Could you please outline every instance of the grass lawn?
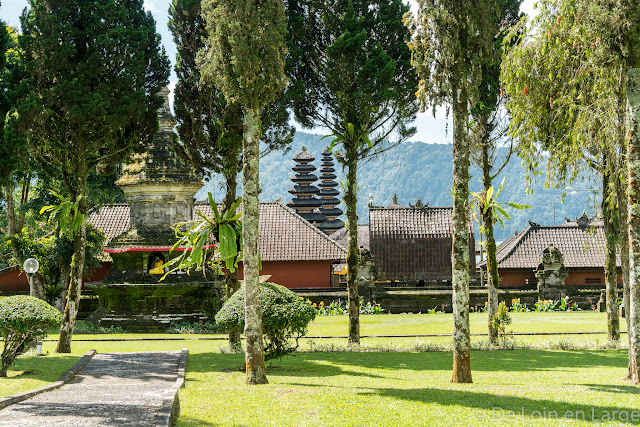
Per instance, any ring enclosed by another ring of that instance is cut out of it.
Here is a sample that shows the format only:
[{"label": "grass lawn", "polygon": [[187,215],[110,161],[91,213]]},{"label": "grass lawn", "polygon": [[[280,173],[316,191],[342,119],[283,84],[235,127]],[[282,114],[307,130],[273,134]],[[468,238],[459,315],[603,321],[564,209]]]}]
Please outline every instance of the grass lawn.
[{"label": "grass lawn", "polygon": [[[45,342],[44,349],[48,354],[42,357],[20,357],[9,373],[9,378],[0,379],[0,395],[5,396],[44,385],[55,380],[89,349],[101,352],[189,349],[186,386],[180,393],[181,413],[177,426],[259,426],[444,425],[592,425],[597,422],[607,425],[640,424],[640,401],[640,390],[622,379],[626,374],[627,350],[512,350],[472,352],[473,385],[450,384],[451,356],[449,352],[368,352],[364,353],[318,352],[299,353],[268,364],[269,385],[253,387],[244,386],[243,355],[219,353],[224,341],[195,340],[198,336],[124,334],[116,335],[78,335],[74,338],[94,340],[73,342],[73,355],[52,355],[55,342]],[[512,331],[534,331],[563,333],[569,331],[605,331],[606,314],[589,312],[513,313]],[[363,335],[402,334],[446,334],[452,330],[451,314],[361,316]],[[318,317],[310,327],[309,335],[345,335],[347,316]],[[363,344],[427,342],[450,342],[450,337],[426,338],[379,338],[363,339]],[[485,332],[486,314],[474,312],[471,316],[471,333]],[[185,338],[178,341],[126,341],[122,338],[150,337]],[[561,338],[516,336],[518,342],[535,342]],[[594,341],[607,339],[605,334],[584,336],[579,339]],[[314,339],[344,344],[344,339]],[[114,341],[96,341],[105,337]]]}]

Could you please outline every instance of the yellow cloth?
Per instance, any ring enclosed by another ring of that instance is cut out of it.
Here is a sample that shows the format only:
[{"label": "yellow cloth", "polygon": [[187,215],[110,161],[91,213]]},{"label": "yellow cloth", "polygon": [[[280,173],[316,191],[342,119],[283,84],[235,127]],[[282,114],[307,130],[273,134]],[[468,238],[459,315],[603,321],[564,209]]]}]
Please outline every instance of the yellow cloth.
[{"label": "yellow cloth", "polygon": [[165,272],[163,266],[162,268],[163,264],[162,260],[158,260],[154,265],[154,268],[149,270],[149,274],[165,274]]}]

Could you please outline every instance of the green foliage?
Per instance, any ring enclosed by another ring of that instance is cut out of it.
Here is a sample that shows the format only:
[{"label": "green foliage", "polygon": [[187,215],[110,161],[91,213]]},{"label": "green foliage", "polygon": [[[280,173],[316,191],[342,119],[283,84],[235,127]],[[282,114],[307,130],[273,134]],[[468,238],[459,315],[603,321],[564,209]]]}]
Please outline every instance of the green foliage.
[{"label": "green foliage", "polygon": [[168,60],[160,48],[160,40],[155,31],[155,23],[150,13],[144,11],[142,1],[134,0],[125,4],[110,0],[77,0],[71,3],[36,1],[21,16],[23,34],[19,40],[24,53],[25,67],[28,71],[25,81],[29,90],[16,109],[23,130],[28,132],[31,153],[46,170],[61,179],[70,194],[85,192],[82,183],[93,170],[107,171],[119,163],[135,148],[139,149],[152,140],[157,128],[156,112],[163,102],[157,94],[168,81]]},{"label": "green foliage", "polygon": [[4,348],[1,356],[0,377],[6,377],[7,370],[15,360],[18,349],[26,342],[41,340],[46,334],[47,330],[59,325],[62,317],[59,312],[42,300],[29,296],[12,296],[0,299],[0,335],[4,341]]},{"label": "green foliage", "polygon": [[[173,0],[169,10],[170,17],[169,26],[178,50],[175,69],[178,79],[175,90],[174,101],[174,111],[178,123],[177,130],[180,137],[175,144],[177,152],[184,158],[203,176],[210,177],[212,173],[219,173],[224,175],[229,186],[231,180],[234,193],[236,176],[241,167],[242,129],[243,113],[240,104],[227,101],[219,87],[214,84],[202,82],[202,74],[196,60],[197,52],[204,48],[208,35],[199,0]],[[266,144],[268,150],[280,149],[289,145],[293,137],[294,129],[289,124],[289,115],[283,102],[275,102],[267,105],[261,112],[262,134],[262,142]]]},{"label": "green foliage", "polygon": [[[46,299],[49,303],[53,304],[70,279],[61,277],[63,265],[70,266],[74,251],[73,237],[70,232],[60,234],[48,233],[44,236],[34,233],[26,228],[13,238],[13,244],[18,250],[19,258],[24,259],[32,257],[37,259],[41,265],[37,275],[41,277]],[[88,224],[87,229],[87,244],[85,248],[85,257],[84,272],[88,277],[95,268],[100,267],[105,238],[101,231]],[[8,239],[0,240],[0,251],[8,250],[10,243]]]},{"label": "green foliage", "polygon": [[39,213],[42,215],[45,212],[49,214],[49,222],[55,222],[59,228],[61,233],[69,232],[73,233],[78,230],[85,220],[85,216],[79,210],[79,200],[84,196],[81,196],[74,202],[55,192],[51,191],[51,194],[57,198],[60,204],[56,205],[48,205],[41,208]]},{"label": "green foliage", "polygon": [[264,0],[257,2],[246,0],[214,0],[206,2],[202,10],[208,35],[204,48],[198,53],[203,80],[218,87],[228,102],[236,102],[245,109],[258,110],[269,103],[284,90],[287,84],[287,79],[284,72],[286,51],[286,25],[284,3],[280,0]]},{"label": "green foliage", "polygon": [[[265,360],[281,357],[296,350],[299,338],[306,334],[308,325],[316,316],[317,311],[312,305],[285,287],[272,283],[260,283],[260,298],[262,310],[262,323],[265,340]],[[244,285],[223,305],[215,318],[218,325],[227,329],[243,329],[245,325],[244,306]],[[291,342],[292,337],[295,341],[295,346]]]},{"label": "green foliage", "polygon": [[226,330],[220,328],[216,323],[212,322],[182,322],[175,324],[171,325],[167,330],[168,333],[183,334],[214,334],[224,332],[226,332]]},{"label": "green foliage", "polygon": [[[163,276],[162,280],[169,274],[178,270],[189,270],[194,268],[198,271],[206,272],[206,266],[217,266],[223,263],[227,271],[235,271],[239,262],[242,258],[242,224],[240,220],[242,213],[237,211],[242,199],[236,200],[229,209],[223,209],[221,214],[217,205],[209,192],[209,201],[214,217],[210,218],[199,212],[200,219],[188,225],[186,232],[180,229],[186,224],[179,224],[175,230],[181,238],[172,246],[171,253],[179,248],[183,248],[180,255],[165,264],[170,270]],[[219,243],[212,252],[210,249],[214,240]],[[213,257],[214,252],[219,257]]]},{"label": "green foliage", "polygon": [[343,300],[333,300],[326,306],[322,300],[318,305],[318,315],[324,316],[333,315],[343,315],[348,314],[348,310]]},{"label": "green foliage", "polygon": [[[494,191],[494,187],[490,187],[486,192],[472,192],[470,204],[476,221],[481,223],[481,219],[477,218],[477,213],[484,214],[491,208],[493,223],[499,222],[502,228],[505,229],[503,218],[509,220],[512,218],[505,209],[506,206],[519,210],[532,208],[531,206],[519,203],[512,202],[502,203],[497,201],[505,186],[505,180],[504,178],[497,191]],[[483,228],[481,228],[481,232],[485,232]]]},{"label": "green foliage", "polygon": [[538,312],[542,312],[555,311],[559,303],[559,301],[547,300],[542,300],[538,299],[535,304],[535,311]]},{"label": "green foliage", "polygon": [[526,304],[521,303],[520,298],[513,298],[511,304],[511,311],[514,312],[526,312],[530,311],[527,306]]},{"label": "green foliage", "polygon": [[5,26],[4,22],[0,20],[0,187],[12,182],[15,175],[24,176],[29,157],[27,151],[27,141],[24,135],[17,131],[15,127],[16,117],[14,109],[19,98],[24,96],[25,87],[23,80],[25,72],[23,60],[18,43],[18,36],[15,29]]},{"label": "green foliage", "polygon": [[[345,302],[341,300],[333,300],[326,306],[322,300],[319,304],[312,304],[314,308],[317,308],[317,314],[322,316],[339,315],[344,315],[348,314],[348,309]],[[385,314],[385,311],[379,303],[373,302],[374,303],[368,302],[364,305],[361,297],[359,307],[359,314],[371,315],[378,314]]]},{"label": "green foliage", "polygon": [[492,328],[493,326],[498,332],[498,338],[503,340],[507,337],[507,333],[506,328],[512,323],[512,319],[509,313],[509,310],[504,301],[499,303],[497,312],[491,319]]},{"label": "green foliage", "polygon": [[491,25],[490,17],[496,5],[494,1],[452,0],[443,1],[437,0],[419,0],[417,18],[407,14],[405,23],[411,30],[410,46],[412,57],[412,62],[420,78],[420,86],[416,94],[422,109],[435,108],[442,105],[457,102],[454,88],[465,89],[468,98],[460,101],[473,103],[477,102],[482,79],[482,67],[493,59],[493,41],[498,32],[497,25]]},{"label": "green foliage", "polygon": [[89,322],[83,321],[77,321],[74,326],[74,333],[87,334],[121,334],[126,331],[121,327],[112,325],[107,328],[100,326],[96,326]]}]

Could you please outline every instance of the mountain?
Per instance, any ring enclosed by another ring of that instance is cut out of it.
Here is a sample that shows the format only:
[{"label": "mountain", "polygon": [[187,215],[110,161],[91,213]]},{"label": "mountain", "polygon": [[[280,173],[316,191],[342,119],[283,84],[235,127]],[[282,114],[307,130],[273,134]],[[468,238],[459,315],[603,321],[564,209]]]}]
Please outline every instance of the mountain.
[{"label": "mountain", "polygon": [[[374,206],[388,206],[391,202],[393,195],[397,194],[399,203],[404,206],[415,203],[418,198],[432,206],[451,206],[452,168],[452,146],[447,144],[428,144],[420,142],[407,142],[391,149],[377,157],[361,164],[358,169],[358,209],[359,222],[368,222],[368,205],[371,195]],[[530,186],[531,194],[527,194],[524,169],[519,158],[514,154],[510,162],[495,181],[495,187],[505,178],[505,188],[499,198],[502,203],[513,202],[530,205],[532,209],[520,210],[507,208],[512,220],[505,220],[505,230],[498,225],[495,232],[497,241],[505,240],[509,235],[528,227],[528,220],[544,225],[553,225],[554,199],[556,224],[564,222],[565,215],[573,219],[586,212],[589,216],[599,211],[600,196],[591,191],[577,191],[567,190],[563,201],[563,189],[546,189],[542,178]],[[304,146],[316,157],[315,165],[319,170],[321,153],[329,142],[329,138],[322,140],[322,135],[297,132],[292,146],[288,152],[275,152],[267,154],[260,160],[261,201],[281,201],[286,204],[292,197],[288,192],[292,185],[290,179],[293,174],[291,170],[295,163],[291,157]],[[207,192],[212,192],[217,200],[222,200],[221,178],[214,178],[196,195],[200,199],[206,198]],[[600,183],[597,178],[571,184],[576,189],[599,189]],[[477,169],[471,168],[471,191],[481,191],[480,173]],[[341,182],[345,182],[345,173],[336,161],[336,174]],[[480,227],[477,222],[474,226],[477,235]],[[345,210],[345,205],[341,204],[340,208]]]}]

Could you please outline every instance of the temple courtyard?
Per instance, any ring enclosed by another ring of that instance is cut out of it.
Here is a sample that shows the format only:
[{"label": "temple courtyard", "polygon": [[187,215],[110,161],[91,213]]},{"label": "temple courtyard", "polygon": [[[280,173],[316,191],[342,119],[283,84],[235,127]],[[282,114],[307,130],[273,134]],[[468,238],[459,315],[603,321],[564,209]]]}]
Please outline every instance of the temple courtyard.
[{"label": "temple courtyard", "polygon": [[[0,384],[3,397],[41,387],[54,382],[91,349],[106,353],[188,350],[185,385],[179,392],[180,414],[175,421],[177,426],[242,426],[467,425],[640,425],[640,391],[625,380],[627,364],[626,333],[618,346],[606,341],[604,312],[512,312],[513,323],[500,349],[490,347],[481,333],[485,330],[486,313],[471,313],[472,351],[473,384],[450,384],[451,366],[450,337],[444,336],[451,327],[451,314],[362,315],[362,345],[358,348],[345,345],[346,316],[320,316],[311,324],[306,338],[301,340],[299,352],[267,363],[268,385],[252,387],[244,386],[244,354],[229,354],[223,334],[75,334],[71,355],[53,354],[55,333],[43,345],[44,356],[21,356]],[[101,387],[99,374],[95,387]]]}]

